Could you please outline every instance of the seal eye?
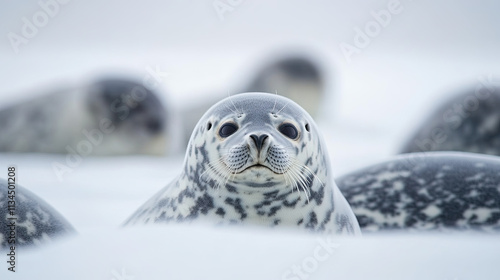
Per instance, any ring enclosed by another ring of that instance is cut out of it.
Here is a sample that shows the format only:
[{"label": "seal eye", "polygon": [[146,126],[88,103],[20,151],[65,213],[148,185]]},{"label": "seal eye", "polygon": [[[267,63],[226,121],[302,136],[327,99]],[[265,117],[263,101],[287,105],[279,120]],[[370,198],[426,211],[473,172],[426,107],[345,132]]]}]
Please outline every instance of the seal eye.
[{"label": "seal eye", "polygon": [[234,133],[238,130],[238,128],[235,124],[231,123],[227,123],[223,125],[222,125],[219,131],[219,135],[224,138],[228,137]]},{"label": "seal eye", "polygon": [[295,126],[289,123],[285,123],[281,125],[278,128],[280,132],[286,136],[291,139],[296,139],[298,136],[298,132]]}]

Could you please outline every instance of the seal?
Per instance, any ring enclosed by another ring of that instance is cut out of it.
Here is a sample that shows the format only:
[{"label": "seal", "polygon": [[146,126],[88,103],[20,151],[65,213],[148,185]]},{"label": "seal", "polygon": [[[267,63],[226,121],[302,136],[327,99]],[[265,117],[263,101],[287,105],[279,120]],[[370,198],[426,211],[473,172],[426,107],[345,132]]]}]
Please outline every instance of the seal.
[{"label": "seal", "polygon": [[326,82],[324,79],[325,71],[319,61],[310,56],[305,53],[299,54],[278,55],[272,58],[266,59],[267,63],[258,70],[253,78],[248,83],[241,92],[276,92],[296,102],[311,115],[314,117],[318,116],[322,102],[325,98],[326,94]]},{"label": "seal", "polygon": [[401,153],[423,152],[434,151],[459,151],[495,155],[500,156],[500,87],[486,87],[479,90],[470,90],[453,97],[442,105],[430,116],[423,123],[409,139],[401,150]]},{"label": "seal", "polygon": [[166,153],[168,137],[167,133],[168,125],[168,120],[165,108],[154,93],[143,85],[127,79],[108,78],[96,81],[84,86],[66,87],[24,102],[7,107],[0,111],[0,152],[61,153],[76,153],[98,155],[118,155],[141,154],[162,155]]},{"label": "seal", "polygon": [[294,102],[284,97],[265,93],[245,93],[232,96],[221,101],[208,110],[198,123],[193,132],[187,149],[182,172],[178,177],[144,204],[126,221],[125,225],[175,222],[202,222],[216,224],[262,225],[272,227],[298,228],[304,231],[321,232],[336,234],[358,234],[360,230],[353,212],[333,181],[328,155],[326,148],[314,122],[307,112]]},{"label": "seal", "polygon": [[[72,226],[52,207],[36,195],[16,183],[14,188],[10,187],[6,180],[0,179],[0,216],[2,220],[0,224],[0,248],[7,248],[11,246],[20,247],[37,246],[76,232]],[[10,203],[14,197],[15,204]],[[16,219],[9,219],[14,217]]]},{"label": "seal", "polygon": [[357,217],[363,232],[371,232],[389,230],[420,231],[459,231],[463,230],[480,231],[500,231],[500,157],[468,153],[452,152],[428,152],[403,155],[391,160],[362,169],[340,177],[337,181],[340,189],[350,204]]}]

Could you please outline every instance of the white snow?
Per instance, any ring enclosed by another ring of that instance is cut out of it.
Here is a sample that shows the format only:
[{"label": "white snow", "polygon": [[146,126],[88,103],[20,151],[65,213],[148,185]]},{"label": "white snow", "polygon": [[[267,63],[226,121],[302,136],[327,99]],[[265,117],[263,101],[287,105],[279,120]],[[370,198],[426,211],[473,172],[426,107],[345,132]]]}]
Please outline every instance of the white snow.
[{"label": "white snow", "polygon": [[469,279],[496,279],[500,272],[500,268],[495,264],[500,245],[500,239],[492,236],[399,236],[395,235],[366,237],[361,239],[335,239],[247,229],[239,230],[170,226],[112,230],[100,230],[81,236],[54,243],[37,250],[18,252],[19,262],[18,272],[12,273],[4,269],[0,270],[3,279],[190,279]]}]

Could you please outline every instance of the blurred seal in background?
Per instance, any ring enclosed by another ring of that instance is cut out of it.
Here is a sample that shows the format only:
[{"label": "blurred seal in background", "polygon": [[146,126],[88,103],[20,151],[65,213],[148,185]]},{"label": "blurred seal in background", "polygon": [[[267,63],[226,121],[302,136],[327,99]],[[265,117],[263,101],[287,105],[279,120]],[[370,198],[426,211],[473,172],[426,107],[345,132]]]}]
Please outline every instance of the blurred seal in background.
[{"label": "blurred seal in background", "polygon": [[45,95],[41,95],[30,100],[4,108],[0,112],[0,152],[59,153],[76,153],[88,155],[125,155],[136,154],[163,155],[167,152],[168,140],[167,130],[169,125],[166,109],[155,93],[141,84],[129,79],[117,78],[108,78],[98,80],[82,87],[62,88]]},{"label": "blurred seal in background", "polygon": [[[102,78],[83,86],[60,88],[49,93],[5,108],[0,108],[0,152],[53,153],[65,153],[85,155],[102,155],[106,156],[142,154],[151,155],[173,155],[185,147],[193,129],[200,118],[214,103],[225,97],[226,93],[213,94],[199,102],[194,100],[182,111],[176,112],[159,99],[158,93],[132,79],[122,78]],[[326,92],[324,69],[319,60],[304,52],[287,53],[266,58],[256,68],[255,73],[248,75],[235,92],[265,92],[274,93],[291,99],[303,107],[313,117],[317,116]]]},{"label": "blurred seal in background", "polygon": [[265,65],[258,71],[255,76],[241,92],[265,92],[276,93],[294,101],[307,111],[312,117],[317,117],[321,102],[325,95],[325,84],[321,65],[311,57],[303,54],[297,55],[289,55],[276,58]]},{"label": "blurred seal in background", "polygon": [[434,151],[457,151],[486,154],[495,155],[500,156],[500,87],[479,86],[474,89],[453,97],[442,105],[429,117],[425,121],[416,131],[401,151],[401,153],[423,152]]}]

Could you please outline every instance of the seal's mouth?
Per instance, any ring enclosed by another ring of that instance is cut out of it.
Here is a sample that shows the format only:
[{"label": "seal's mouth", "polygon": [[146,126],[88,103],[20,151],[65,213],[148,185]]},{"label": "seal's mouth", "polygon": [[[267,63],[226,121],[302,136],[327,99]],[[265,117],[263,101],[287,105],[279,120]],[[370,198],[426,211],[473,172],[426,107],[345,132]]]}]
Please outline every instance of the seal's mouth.
[{"label": "seal's mouth", "polygon": [[251,165],[239,172],[237,173],[242,173],[248,170],[261,170],[266,169],[276,174],[278,174],[269,167],[261,164],[260,163],[256,163],[258,164]]}]

